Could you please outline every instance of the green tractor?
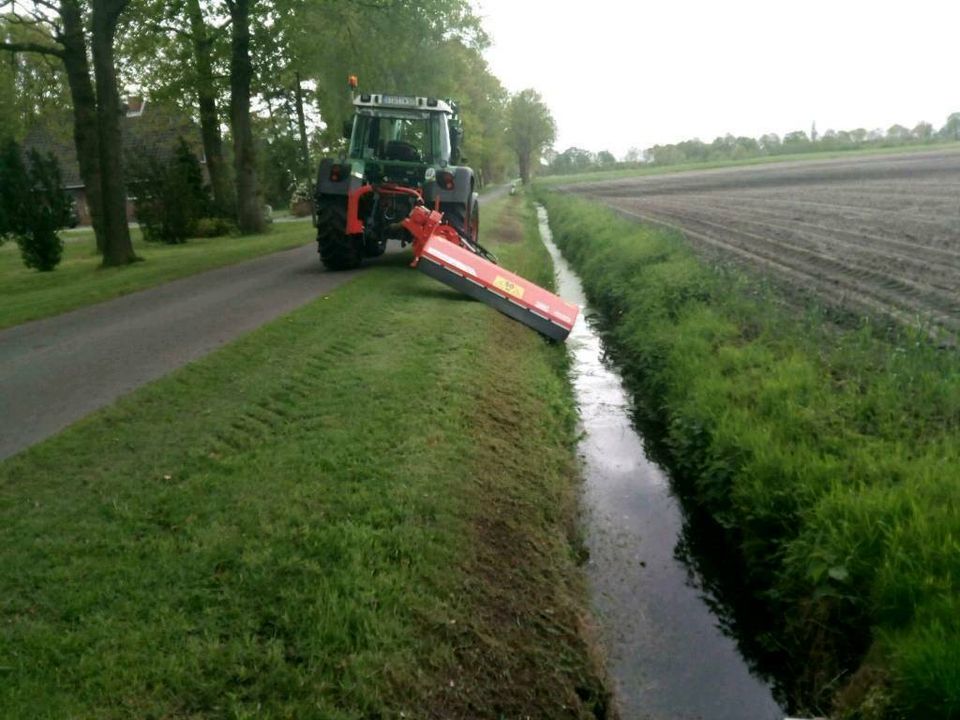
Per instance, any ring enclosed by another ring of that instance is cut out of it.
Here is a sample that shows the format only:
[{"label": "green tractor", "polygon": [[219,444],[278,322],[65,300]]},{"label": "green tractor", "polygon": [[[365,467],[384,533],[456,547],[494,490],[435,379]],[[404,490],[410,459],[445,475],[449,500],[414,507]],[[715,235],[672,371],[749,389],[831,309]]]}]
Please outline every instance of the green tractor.
[{"label": "green tractor", "polygon": [[322,263],[330,270],[352,269],[360,265],[363,259],[382,255],[390,238],[407,244],[412,240],[401,224],[418,203],[442,213],[444,223],[455,229],[465,246],[482,255],[487,255],[478,244],[479,210],[474,173],[461,156],[463,133],[455,102],[425,97],[364,93],[353,96],[354,117],[344,125],[344,137],[349,139],[349,148],[341,159],[324,159],[320,164],[314,196],[318,249]]}]

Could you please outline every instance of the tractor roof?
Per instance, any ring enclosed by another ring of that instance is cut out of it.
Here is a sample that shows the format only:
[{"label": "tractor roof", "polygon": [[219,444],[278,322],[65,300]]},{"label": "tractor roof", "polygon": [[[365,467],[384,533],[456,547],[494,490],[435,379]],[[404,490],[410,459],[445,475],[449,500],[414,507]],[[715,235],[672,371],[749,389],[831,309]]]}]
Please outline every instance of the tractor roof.
[{"label": "tractor roof", "polygon": [[369,108],[389,108],[443,112],[449,114],[453,114],[454,110],[448,101],[419,96],[409,96],[375,93],[365,93],[354,96],[353,105],[358,108],[364,107]]}]

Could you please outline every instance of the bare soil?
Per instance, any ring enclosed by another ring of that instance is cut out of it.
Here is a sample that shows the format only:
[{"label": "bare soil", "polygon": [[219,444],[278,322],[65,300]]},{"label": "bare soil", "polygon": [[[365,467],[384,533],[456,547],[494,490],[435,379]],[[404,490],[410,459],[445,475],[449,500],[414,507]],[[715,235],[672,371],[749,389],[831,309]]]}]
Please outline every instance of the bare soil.
[{"label": "bare soil", "polygon": [[726,169],[572,185],[563,188],[601,201],[627,215],[680,228],[699,251],[730,258],[767,273],[794,289],[812,292],[829,304],[858,313],[879,314],[909,323],[930,322],[954,333],[960,331],[960,151],[939,151],[904,155],[868,157]]}]

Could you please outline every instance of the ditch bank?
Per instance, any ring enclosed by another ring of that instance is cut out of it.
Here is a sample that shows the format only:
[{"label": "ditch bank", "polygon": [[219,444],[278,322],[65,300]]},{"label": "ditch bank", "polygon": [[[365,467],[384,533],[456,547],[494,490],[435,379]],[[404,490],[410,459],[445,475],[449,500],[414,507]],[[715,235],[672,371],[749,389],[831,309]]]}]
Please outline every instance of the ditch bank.
[{"label": "ditch bank", "polygon": [[778,697],[792,713],[853,718],[955,718],[960,710],[960,606],[958,598],[960,515],[955,481],[960,472],[960,358],[929,343],[920,329],[888,334],[866,320],[857,331],[840,331],[813,308],[804,316],[789,310],[764,283],[723,266],[707,266],[697,260],[680,234],[622,220],[608,210],[574,197],[540,191],[556,242],[579,275],[603,330],[605,343],[631,391],[633,416],[655,458],[669,469],[672,483],[692,520],[684,548],[708,548],[692,555],[721,606],[721,613],[754,664],[777,679]]},{"label": "ditch bank", "polygon": [[579,409],[582,433],[579,445],[584,477],[585,539],[590,558],[586,571],[619,711],[624,718],[666,719],[708,717],[712,720],[781,720],[784,716],[766,684],[751,673],[734,640],[723,633],[711,607],[717,604],[696,570],[674,549],[684,543],[684,517],[664,472],[646,456],[642,438],[631,426],[628,395],[618,374],[605,360],[605,352],[580,282],[552,240],[545,210],[538,206],[541,238],[552,256],[559,294],[581,306],[581,313],[566,345],[571,356],[572,382]]}]

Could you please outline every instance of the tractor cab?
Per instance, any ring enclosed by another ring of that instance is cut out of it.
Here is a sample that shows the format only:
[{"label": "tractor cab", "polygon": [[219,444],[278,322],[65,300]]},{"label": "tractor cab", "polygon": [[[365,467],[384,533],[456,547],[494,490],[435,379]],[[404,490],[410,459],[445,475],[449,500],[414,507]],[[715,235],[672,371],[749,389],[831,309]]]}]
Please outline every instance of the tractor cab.
[{"label": "tractor cab", "polygon": [[454,147],[458,145],[459,129],[454,108],[447,102],[431,98],[372,94],[363,94],[354,99],[354,118],[345,129],[345,134],[350,140],[347,156],[356,168],[362,167],[365,178],[370,183],[396,182],[421,188],[433,175],[427,172],[428,167],[436,170],[450,165]]},{"label": "tractor cab", "polygon": [[[351,130],[349,155],[351,159],[418,163],[432,165],[446,164],[450,162],[451,151],[450,118],[454,112],[446,102],[424,98],[415,98],[363,95],[355,104],[355,114]],[[362,98],[371,98],[365,104]]]}]

